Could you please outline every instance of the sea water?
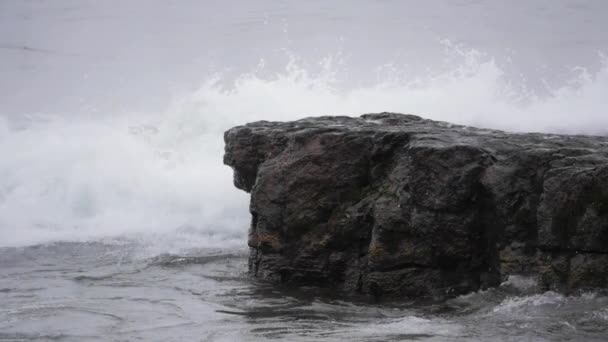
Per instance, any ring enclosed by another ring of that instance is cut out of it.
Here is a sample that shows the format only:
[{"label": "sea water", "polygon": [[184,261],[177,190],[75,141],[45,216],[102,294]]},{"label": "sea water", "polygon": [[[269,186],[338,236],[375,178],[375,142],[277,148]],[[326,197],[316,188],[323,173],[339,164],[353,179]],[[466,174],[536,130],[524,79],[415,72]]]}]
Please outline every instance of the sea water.
[{"label": "sea water", "polygon": [[0,4],[0,340],[119,341],[259,341],[277,339],[293,341],[406,341],[603,341],[608,339],[608,297],[598,291],[570,296],[532,291],[529,279],[511,278],[498,288],[439,303],[406,300],[384,304],[335,297],[317,289],[284,289],[255,281],[247,276],[248,195],[233,188],[231,170],[222,164],[224,130],[254,120],[288,120],[317,115],[358,115],[371,112],[394,111],[462,124],[507,130],[608,135],[608,3],[601,1],[540,1],[512,2],[451,0],[433,1],[179,1],[4,1]]}]

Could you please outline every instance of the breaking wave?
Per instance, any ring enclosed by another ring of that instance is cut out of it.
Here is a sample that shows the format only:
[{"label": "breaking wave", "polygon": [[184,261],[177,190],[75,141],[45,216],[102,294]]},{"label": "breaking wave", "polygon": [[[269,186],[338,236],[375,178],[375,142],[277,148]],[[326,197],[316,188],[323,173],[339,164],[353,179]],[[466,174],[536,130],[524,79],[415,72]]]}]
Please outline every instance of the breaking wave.
[{"label": "breaking wave", "polygon": [[476,51],[455,50],[453,67],[412,78],[389,64],[378,68],[378,81],[371,84],[351,84],[334,57],[322,61],[314,72],[304,67],[294,58],[279,72],[270,71],[262,65],[232,80],[216,75],[208,78],[197,91],[177,98],[166,108],[156,113],[116,113],[102,117],[82,115],[40,115],[17,119],[0,115],[0,225],[0,246],[20,246],[57,241],[84,241],[122,237],[141,239],[159,244],[205,246],[243,246],[248,224],[247,195],[233,188],[231,170],[222,164],[223,132],[232,126],[255,120],[286,120],[319,115],[358,115],[370,112],[390,111],[416,114],[428,118],[464,124],[516,131],[605,134],[608,126],[608,59],[602,56],[603,67],[593,74],[582,68],[573,69],[573,78],[562,86],[545,89],[542,96],[513,83],[494,60]]}]

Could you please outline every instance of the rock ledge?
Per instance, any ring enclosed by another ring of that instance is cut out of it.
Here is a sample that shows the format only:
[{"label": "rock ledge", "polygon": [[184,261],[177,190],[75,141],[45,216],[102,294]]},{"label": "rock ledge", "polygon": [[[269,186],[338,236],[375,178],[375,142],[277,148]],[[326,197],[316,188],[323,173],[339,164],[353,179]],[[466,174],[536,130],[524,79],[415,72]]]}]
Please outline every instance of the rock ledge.
[{"label": "rock ledge", "polygon": [[451,296],[497,285],[509,275],[537,275],[540,288],[568,292],[575,289],[608,287],[608,138],[541,134],[515,134],[455,125],[423,119],[413,115],[382,113],[358,117],[318,117],[289,122],[256,122],[230,129],[225,134],[225,163],[234,169],[234,185],[251,193],[250,270],[252,275],[275,282],[331,287],[347,293],[380,296]]}]

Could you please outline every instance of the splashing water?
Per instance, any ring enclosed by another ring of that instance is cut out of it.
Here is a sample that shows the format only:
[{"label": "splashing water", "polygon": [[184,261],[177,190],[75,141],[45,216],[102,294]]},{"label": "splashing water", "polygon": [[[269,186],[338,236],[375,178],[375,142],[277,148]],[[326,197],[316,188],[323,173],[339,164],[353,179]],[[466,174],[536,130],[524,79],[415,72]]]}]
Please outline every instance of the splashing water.
[{"label": "splashing water", "polygon": [[547,89],[549,95],[539,96],[506,80],[503,70],[490,58],[477,51],[453,48],[448,59],[455,67],[410,79],[390,63],[378,68],[379,81],[369,85],[348,85],[346,76],[341,75],[339,58],[327,58],[320,63],[320,71],[312,72],[300,66],[295,57],[278,73],[269,73],[262,63],[254,71],[240,75],[232,83],[220,75],[211,76],[196,92],[176,98],[166,111],[145,114],[130,113],[95,117],[38,116],[18,121],[4,116],[0,121],[0,152],[5,158],[0,159],[0,246],[20,246],[61,240],[84,241],[104,238],[133,237],[161,244],[183,244],[197,246],[222,244],[241,245],[248,225],[247,195],[233,188],[230,169],[222,165],[223,132],[232,126],[256,120],[289,120],[316,115],[358,115],[371,112],[389,111],[418,114],[427,118],[514,131],[605,134],[608,126],[608,58],[601,56],[603,67],[594,75],[579,67],[570,82],[560,87]]}]

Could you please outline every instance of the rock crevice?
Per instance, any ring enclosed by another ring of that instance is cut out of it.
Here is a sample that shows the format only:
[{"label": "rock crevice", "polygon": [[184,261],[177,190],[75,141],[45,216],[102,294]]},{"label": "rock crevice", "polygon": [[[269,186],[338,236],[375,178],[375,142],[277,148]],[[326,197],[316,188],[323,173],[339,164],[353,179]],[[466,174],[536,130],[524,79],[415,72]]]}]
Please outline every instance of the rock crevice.
[{"label": "rock crevice", "polygon": [[538,275],[540,288],[564,291],[608,286],[608,138],[543,134],[517,134],[474,128],[427,120],[411,115],[380,113],[358,117],[318,117],[289,122],[257,122],[233,128],[225,133],[225,163],[233,168],[235,186],[251,193],[250,268],[252,275],[275,282],[325,286],[346,292],[377,296],[450,296],[497,285],[509,275]]}]

